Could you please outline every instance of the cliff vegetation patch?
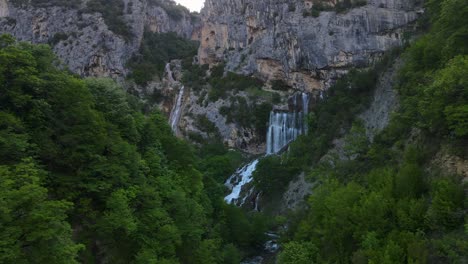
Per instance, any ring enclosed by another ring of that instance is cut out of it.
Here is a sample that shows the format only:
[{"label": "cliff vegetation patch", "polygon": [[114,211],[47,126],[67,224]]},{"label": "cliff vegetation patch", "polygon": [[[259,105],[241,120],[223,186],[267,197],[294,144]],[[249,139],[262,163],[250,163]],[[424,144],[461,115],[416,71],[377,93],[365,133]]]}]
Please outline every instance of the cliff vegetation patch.
[{"label": "cliff vegetation patch", "polygon": [[156,78],[162,77],[166,63],[174,59],[188,60],[190,62],[184,64],[191,64],[192,59],[197,53],[198,47],[198,43],[178,36],[174,33],[155,33],[148,31],[146,31],[138,53],[127,63],[132,72],[128,76],[128,78],[134,80],[138,85],[143,85]]}]

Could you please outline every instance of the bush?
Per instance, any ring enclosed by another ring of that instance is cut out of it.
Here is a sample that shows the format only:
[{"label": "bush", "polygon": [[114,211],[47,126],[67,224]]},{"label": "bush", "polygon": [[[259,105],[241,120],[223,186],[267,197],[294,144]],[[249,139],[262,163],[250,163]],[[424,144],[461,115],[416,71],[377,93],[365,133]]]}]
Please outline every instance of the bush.
[{"label": "bush", "polygon": [[186,86],[190,86],[193,90],[197,92],[201,91],[203,87],[207,84],[206,75],[206,73],[208,69],[208,65],[192,65],[190,61],[190,64],[188,63],[183,64],[184,73],[182,79],[182,84],[183,82]]},{"label": "bush", "polygon": [[389,60],[385,59],[371,71],[354,72],[336,83],[327,93],[326,99],[318,104],[309,118],[309,134],[293,143],[288,154],[283,156],[282,163],[291,168],[312,164],[313,168],[309,176],[320,183],[309,198],[309,213],[295,229],[292,243],[287,243],[279,257],[280,263],[313,262],[307,254],[315,251],[303,248],[305,243],[317,246],[319,262],[332,263],[346,262],[361,263],[425,263],[433,261],[444,263],[463,263],[467,257],[466,226],[464,222],[464,194],[462,177],[450,175],[445,169],[434,169],[433,162],[442,145],[452,151],[466,145],[466,76],[466,43],[458,42],[463,35],[466,39],[466,29],[468,9],[460,0],[431,0],[427,3],[430,19],[434,24],[428,33],[417,41],[404,53],[405,63],[397,85],[400,95],[401,109],[392,118],[388,127],[376,137],[368,150],[364,139],[362,127],[355,125],[345,138],[347,142],[345,149],[361,156],[354,159],[342,159],[332,153],[319,162],[320,158],[330,149],[332,139],[343,137],[356,115],[365,108],[380,71],[388,67]]},{"label": "bush", "polygon": [[296,7],[295,3],[289,3],[288,6],[288,11],[291,12],[295,12],[296,11]]},{"label": "bush", "polygon": [[289,182],[298,174],[298,170],[283,165],[281,158],[283,157],[271,155],[264,158],[260,160],[255,171],[253,175],[255,186],[259,191],[261,191],[266,200],[275,200],[281,197],[284,191],[287,187]]},{"label": "bush", "polygon": [[235,97],[231,99],[231,107],[224,106],[219,109],[219,113],[225,117],[227,123],[235,123],[245,128],[254,128],[256,132],[260,137],[261,140],[264,140],[266,136],[268,125],[269,116],[272,106],[270,103],[266,102],[259,104],[251,103],[249,104],[245,98],[241,97]]},{"label": "bush", "polygon": [[291,87],[285,81],[281,80],[274,80],[272,81],[271,82],[271,87],[273,90],[280,91],[288,91]]},{"label": "bush", "polygon": [[210,77],[209,82],[211,86],[209,97],[209,101],[215,101],[221,98],[225,98],[229,92],[243,91],[247,89],[259,89],[263,86],[263,82],[256,78],[248,76],[240,75],[232,72],[228,72],[224,78],[223,75],[223,66],[220,65],[212,69],[212,73]]},{"label": "bush", "polygon": [[206,115],[198,115],[195,123],[196,127],[202,131],[208,134],[209,137],[214,138],[218,138],[220,137],[220,133],[219,130],[215,124],[211,121],[210,121]]},{"label": "bush", "polygon": [[154,79],[157,76],[162,77],[165,68],[165,64],[170,61],[176,59],[181,59],[192,58],[196,55],[198,47],[198,43],[193,41],[188,40],[178,36],[174,33],[154,33],[146,31],[138,54],[131,58],[128,65],[131,70],[131,74],[127,77],[134,80],[138,84],[143,85]]},{"label": "bush", "polygon": [[61,32],[54,34],[54,36],[50,39],[49,40],[49,44],[53,46],[57,44],[62,41],[67,40],[69,36],[68,35],[68,34]]},{"label": "bush", "polygon": [[133,37],[131,31],[129,27],[126,23],[124,19],[124,9],[125,5],[123,0],[91,0],[87,2],[87,12],[96,12],[101,13],[106,23],[110,30],[117,34],[122,36],[125,40],[129,40]]}]

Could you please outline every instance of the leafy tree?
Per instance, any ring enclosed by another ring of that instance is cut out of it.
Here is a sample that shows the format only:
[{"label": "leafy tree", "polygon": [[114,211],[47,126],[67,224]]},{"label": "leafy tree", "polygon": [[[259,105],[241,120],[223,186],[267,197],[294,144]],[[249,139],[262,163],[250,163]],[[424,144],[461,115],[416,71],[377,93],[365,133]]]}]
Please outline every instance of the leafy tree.
[{"label": "leafy tree", "polygon": [[463,221],[462,211],[463,205],[463,190],[460,186],[449,180],[445,179],[437,180],[432,183],[432,202],[426,214],[426,218],[430,227],[434,229],[451,229],[460,225]]},{"label": "leafy tree", "polygon": [[298,171],[288,167],[282,165],[281,157],[275,156],[268,156],[260,160],[255,171],[253,173],[254,183],[258,190],[262,191],[264,196],[271,198],[279,198],[282,194],[290,180],[295,176]]},{"label": "leafy tree", "polygon": [[0,161],[5,164],[12,162],[17,162],[26,157],[28,151],[31,147],[29,143],[29,137],[23,124],[18,118],[13,115],[4,112],[0,112]]},{"label": "leafy tree", "polygon": [[5,263],[78,263],[76,260],[78,251],[84,247],[73,242],[71,237],[72,233],[70,225],[67,221],[67,212],[73,207],[70,202],[49,200],[47,189],[42,186],[42,181],[46,176],[46,172],[37,167],[32,159],[28,158],[13,166],[0,166],[0,186],[2,190],[0,197],[0,209],[2,213],[0,217],[0,262]]},{"label": "leafy tree", "polygon": [[[178,36],[174,33],[154,33],[146,31],[138,54],[136,55],[129,61],[128,66],[132,69],[132,73],[127,78],[133,79],[137,84],[143,85],[154,79],[156,77],[162,77],[165,68],[165,64],[175,59],[181,59],[192,58],[196,55],[198,47],[197,43]],[[153,47],[159,47],[156,49]]]},{"label": "leafy tree", "polygon": [[366,153],[368,145],[368,140],[365,129],[361,122],[354,122],[348,134],[345,139],[346,143],[344,147],[345,152],[349,159],[354,158]]},{"label": "leafy tree", "polygon": [[[220,228],[232,229],[237,223],[225,224],[223,217],[225,213],[221,181],[236,168],[242,157],[229,152],[222,147],[220,151],[215,148],[204,152],[202,159],[197,158],[193,147],[174,136],[164,116],[156,111],[146,116],[142,113],[138,102],[124,93],[121,87],[107,79],[81,79],[57,68],[57,60],[48,47],[14,42],[10,37],[1,36],[0,43],[0,186],[3,190],[0,196],[0,223],[1,251],[0,262],[73,263],[77,262],[150,263],[218,263],[224,258],[231,260],[240,258],[236,246],[242,243],[247,248],[261,243],[259,239],[266,229],[256,217],[245,221],[248,232],[256,231],[255,236],[236,240],[234,248],[224,246],[234,242],[231,238],[222,236]],[[203,184],[215,180],[210,189],[205,189]],[[247,219],[245,212],[237,211],[241,218]],[[71,225],[74,229],[74,243],[71,237]],[[217,167],[219,160],[226,168]],[[205,174],[200,169],[207,169]]]},{"label": "leafy tree", "polygon": [[316,263],[317,255],[318,251],[315,245],[309,242],[305,242],[301,243],[297,242],[290,242],[284,246],[284,250],[280,253],[279,258],[279,263],[284,264],[311,264]]}]

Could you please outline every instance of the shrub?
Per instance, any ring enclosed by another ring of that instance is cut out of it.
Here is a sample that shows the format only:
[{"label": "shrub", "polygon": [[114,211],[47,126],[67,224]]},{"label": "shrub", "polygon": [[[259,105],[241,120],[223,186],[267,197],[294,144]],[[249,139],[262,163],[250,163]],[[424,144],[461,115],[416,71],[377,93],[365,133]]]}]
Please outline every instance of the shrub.
[{"label": "shrub", "polygon": [[195,124],[197,128],[204,132],[208,134],[209,137],[213,137],[218,138],[220,137],[220,133],[219,130],[215,124],[211,121],[210,121],[206,115],[198,115],[195,121]]},{"label": "shrub", "polygon": [[194,91],[199,92],[207,83],[206,77],[206,73],[208,69],[208,65],[194,65],[187,63],[183,63],[184,75],[183,73],[182,81],[186,86],[190,86]]},{"label": "shrub", "polygon": [[273,80],[271,83],[271,87],[273,90],[280,91],[287,91],[291,88],[285,81],[278,79],[280,80]]},{"label": "shrub", "polygon": [[126,23],[124,19],[124,9],[125,5],[123,0],[91,0],[87,2],[87,12],[96,12],[101,13],[109,29],[115,33],[122,36],[126,40],[132,39],[132,34],[130,28]]},{"label": "shrub", "polygon": [[296,7],[295,3],[289,3],[288,6],[288,11],[291,12],[295,12],[296,11]]},{"label": "shrub", "polygon": [[263,86],[263,82],[256,78],[248,76],[240,75],[232,72],[228,72],[224,78],[222,72],[224,66],[220,65],[212,69],[212,73],[209,82],[211,86],[209,98],[210,101],[215,101],[221,98],[225,98],[228,92],[232,92],[243,91],[250,88],[255,89],[259,89]]},{"label": "shrub", "polygon": [[49,40],[49,44],[53,46],[57,44],[62,41],[67,40],[69,36],[68,35],[68,34],[61,32],[54,34],[54,36],[50,39]]},{"label": "shrub", "polygon": [[156,76],[162,77],[166,63],[174,59],[180,59],[191,58],[196,55],[198,47],[198,43],[193,41],[188,40],[178,36],[174,33],[154,33],[146,31],[138,54],[131,58],[128,65],[131,70],[131,74],[127,78],[132,79],[138,84],[143,85],[152,80]]}]

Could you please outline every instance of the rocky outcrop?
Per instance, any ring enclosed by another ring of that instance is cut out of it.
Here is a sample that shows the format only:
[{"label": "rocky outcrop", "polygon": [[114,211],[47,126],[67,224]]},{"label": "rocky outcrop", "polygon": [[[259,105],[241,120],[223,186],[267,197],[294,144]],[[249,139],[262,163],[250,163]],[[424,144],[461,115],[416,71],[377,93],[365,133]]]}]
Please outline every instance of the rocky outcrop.
[{"label": "rocky outcrop", "polygon": [[39,7],[30,4],[18,6],[10,0],[0,0],[0,33],[10,33],[19,40],[37,43],[47,43],[52,45],[54,51],[70,70],[82,76],[112,77],[116,79],[123,78],[127,72],[125,65],[127,61],[139,48],[145,28],[154,32],[175,32],[180,35],[188,38],[197,37],[197,19],[187,12],[183,12],[181,17],[172,18],[163,7],[151,4],[146,0],[125,0],[123,19],[129,28],[130,35],[125,37],[117,34],[110,30],[102,14],[88,12],[84,3],[75,8],[58,6],[51,4]]},{"label": "rocky outcrop", "polygon": [[[395,90],[398,71],[401,69],[403,62],[401,58],[397,58],[393,64],[380,75],[371,101],[369,107],[357,117],[362,120],[367,136],[371,143],[375,136],[389,125],[390,121],[391,115],[397,111],[399,106],[399,99]],[[296,179],[290,182],[283,196],[282,203],[280,207],[280,212],[285,212],[297,209],[304,205],[304,198],[311,194],[316,183],[311,183],[307,177],[303,173]],[[345,150],[346,141],[345,143],[346,133],[339,138],[335,138],[332,148],[321,158],[320,162],[333,164],[335,159],[344,160],[349,158]],[[440,160],[451,160],[448,162],[442,162],[449,167],[451,166],[452,171],[456,171],[467,177],[467,171],[466,161],[464,165],[460,160],[453,157],[450,159],[441,154],[445,159],[441,158]]]},{"label": "rocky outcrop", "polygon": [[366,130],[366,134],[370,142],[372,142],[376,134],[380,132],[389,124],[391,116],[399,107],[398,94],[394,88],[396,84],[398,71],[402,68],[403,60],[399,59],[380,76],[374,95],[369,108],[365,112],[361,113],[358,117],[363,120],[363,124]]},{"label": "rocky outcrop", "polygon": [[[366,5],[350,9],[340,13],[333,11],[312,12],[318,0],[311,1],[299,0],[292,1],[280,0],[207,0],[202,11],[203,26],[201,32],[201,45],[199,51],[200,63],[213,64],[226,60],[228,69],[246,74],[256,74],[266,80],[283,79],[295,89],[310,92],[317,89],[327,89],[337,77],[345,73],[351,68],[367,66],[385,51],[402,44],[405,29],[418,18],[418,0],[368,0]],[[332,7],[337,1],[325,1]]]},{"label": "rocky outcrop", "polygon": [[[223,143],[230,148],[240,149],[251,154],[263,154],[265,151],[265,142],[261,139],[263,135],[258,135],[254,128],[244,127],[234,122],[228,122],[226,117],[219,112],[222,107],[232,107],[232,100],[218,100],[214,102],[209,102],[205,95],[191,91],[189,97],[186,101],[185,113],[180,122],[181,130],[185,132],[184,134],[188,139],[190,134],[198,134],[207,140],[211,137],[197,125],[197,120],[200,116],[204,116],[211,122],[212,122],[218,131]],[[239,92],[236,96],[248,98],[248,94],[244,92]],[[255,102],[249,102],[250,104],[261,103],[263,101],[257,101]]]},{"label": "rocky outcrop", "polygon": [[[139,49],[145,29],[154,32],[174,32],[184,37],[200,40],[199,62],[212,64],[225,60],[227,70],[249,75],[255,74],[264,80],[283,80],[292,88],[286,91],[274,91],[281,94],[283,105],[288,96],[299,90],[307,92],[316,97],[338,77],[354,67],[365,67],[387,50],[402,43],[404,30],[417,18],[417,0],[368,0],[368,5],[350,9],[345,12],[323,11],[317,16],[311,15],[318,1],[332,8],[340,1],[327,0],[207,0],[200,19],[185,11],[175,16],[169,7],[175,7],[171,0],[160,1],[146,0],[123,0],[123,19],[128,26],[130,35],[125,37],[112,31],[101,13],[90,12],[86,7],[87,0],[73,7],[57,6],[53,0],[44,5],[15,5],[16,0],[0,0],[0,32],[13,34],[19,40],[51,44],[54,51],[70,70],[82,76],[110,77],[122,81],[128,72],[126,62]],[[257,135],[254,129],[227,122],[226,118],[220,114],[220,107],[233,107],[231,100],[206,101],[206,90],[196,94],[187,85],[182,102],[182,114],[177,125],[181,135],[188,137],[193,132],[208,138],[196,125],[197,116],[204,116],[217,127],[222,139],[228,146],[241,149],[254,154],[264,153],[264,135]],[[177,100],[181,77],[177,76],[175,84],[165,78],[150,83],[143,88],[127,82],[124,87],[144,97],[157,100],[150,105],[160,107],[168,116]],[[173,62],[171,67],[180,75],[180,62]],[[235,96],[250,98],[249,94],[241,93]],[[262,89],[272,91],[268,84]],[[250,104],[261,103],[248,99]],[[277,104],[274,109],[282,109]]]},{"label": "rocky outcrop", "polygon": [[305,173],[301,173],[298,178],[290,182],[283,196],[282,202],[280,208],[280,213],[285,213],[289,210],[293,210],[299,208],[304,205],[306,201],[305,199],[308,195],[312,194],[313,188],[315,184],[308,181],[305,176]]},{"label": "rocky outcrop", "polygon": [[462,177],[463,183],[468,183],[468,161],[466,158],[460,157],[451,153],[449,146],[443,146],[440,150],[434,157],[431,162],[432,167],[431,168],[433,171],[438,169],[443,171],[442,175],[457,175]]}]

